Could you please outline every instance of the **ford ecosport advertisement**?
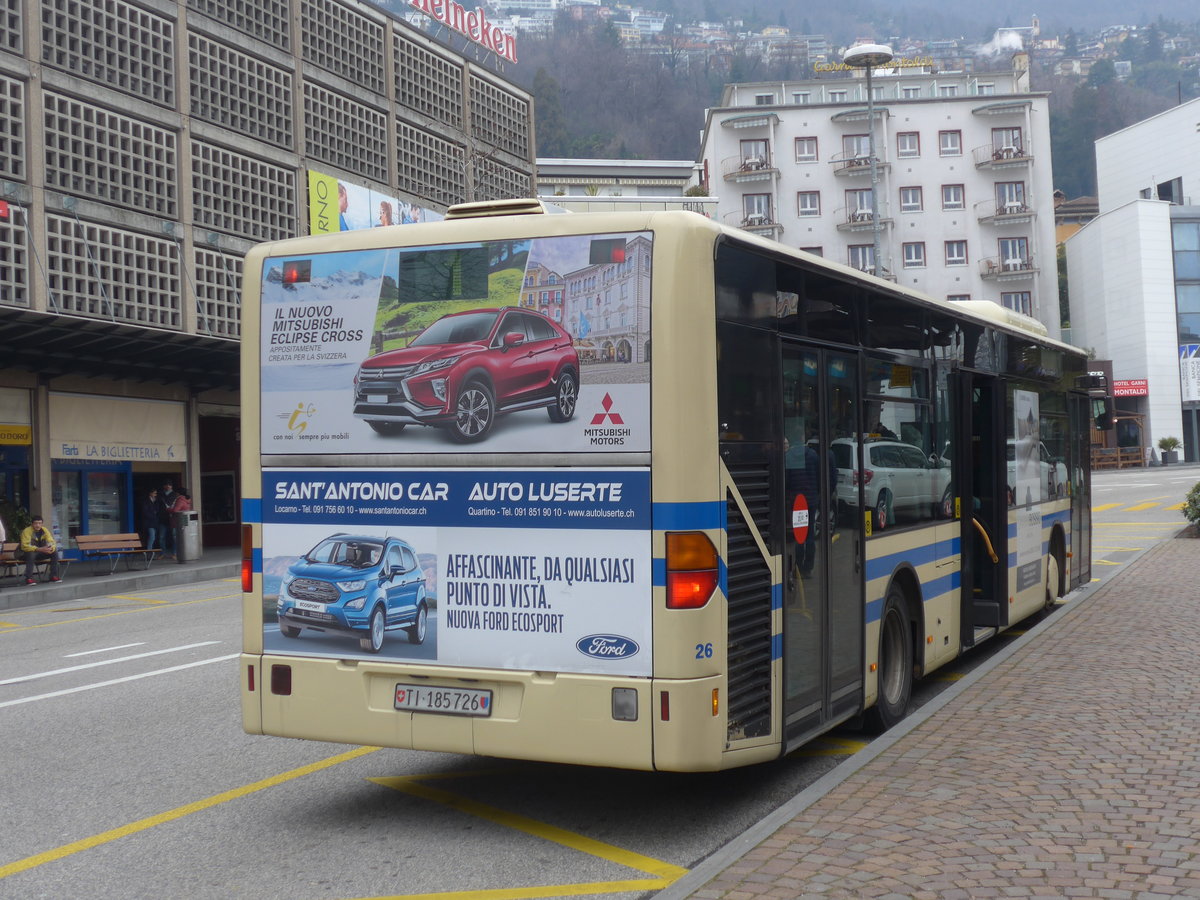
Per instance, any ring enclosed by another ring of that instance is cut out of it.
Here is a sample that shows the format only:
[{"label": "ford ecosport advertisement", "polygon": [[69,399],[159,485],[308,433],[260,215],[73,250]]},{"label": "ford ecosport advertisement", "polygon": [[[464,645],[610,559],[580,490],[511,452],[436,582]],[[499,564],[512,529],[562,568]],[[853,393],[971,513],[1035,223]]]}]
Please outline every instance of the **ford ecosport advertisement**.
[{"label": "ford ecosport advertisement", "polygon": [[263,272],[261,337],[262,447],[265,454],[527,452],[648,451],[652,234],[639,232],[413,247],[389,247],[266,259]]}]

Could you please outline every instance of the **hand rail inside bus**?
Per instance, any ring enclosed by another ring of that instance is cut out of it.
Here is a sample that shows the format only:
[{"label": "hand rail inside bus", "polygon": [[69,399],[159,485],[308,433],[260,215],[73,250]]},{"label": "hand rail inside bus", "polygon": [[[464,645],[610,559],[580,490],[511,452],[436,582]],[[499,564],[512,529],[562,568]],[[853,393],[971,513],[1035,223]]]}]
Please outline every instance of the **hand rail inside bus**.
[{"label": "hand rail inside bus", "polygon": [[972,522],[977,531],[979,532],[984,543],[987,552],[993,564],[999,563],[999,558],[994,549],[990,538],[985,527],[978,519],[973,517]]}]

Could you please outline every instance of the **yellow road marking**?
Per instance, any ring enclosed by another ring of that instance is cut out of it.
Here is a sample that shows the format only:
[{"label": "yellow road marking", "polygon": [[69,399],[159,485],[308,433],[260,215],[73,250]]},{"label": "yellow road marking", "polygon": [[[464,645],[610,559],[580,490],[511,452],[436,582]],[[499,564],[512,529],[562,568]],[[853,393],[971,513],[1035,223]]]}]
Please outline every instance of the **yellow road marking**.
[{"label": "yellow road marking", "polygon": [[936,676],[933,680],[938,681],[951,682],[959,680],[964,677],[964,673],[955,672],[950,673],[946,673]]},{"label": "yellow road marking", "polygon": [[14,623],[10,622],[0,621],[0,627],[5,628],[13,628],[20,627],[19,623]]},{"label": "yellow road marking", "polygon": [[1140,551],[1146,549],[1145,547],[1131,547],[1108,545],[1095,545],[1093,549],[1096,550],[1102,550],[1108,552],[1131,552]]},{"label": "yellow road marking", "polygon": [[163,600],[145,597],[141,597],[129,595],[115,595],[107,595],[114,599],[159,604],[172,602],[168,600]]},{"label": "yellow road marking", "polygon": [[378,750],[378,747],[363,747],[240,787],[149,817],[59,847],[0,867],[0,879],[28,870],[119,839],[158,826],[248,795],[360,757]]},{"label": "yellow road marking", "polygon": [[1181,523],[1173,522],[1099,522],[1093,523],[1093,528],[1108,527],[1132,527],[1136,528],[1147,527],[1158,527],[1169,528],[1182,527]]},{"label": "yellow road marking", "polygon": [[852,755],[868,746],[869,742],[860,740],[826,735],[812,740],[788,755],[796,757],[838,756]]},{"label": "yellow road marking", "polygon": [[[518,814],[505,811],[419,782],[420,776],[373,777],[368,780],[395,790],[445,805],[451,808],[611,862],[655,876],[653,887],[664,888],[687,873],[687,869],[544,823]],[[583,885],[565,885],[553,888],[560,893],[527,893],[527,891],[546,891],[550,888],[508,889],[519,892],[500,895],[506,897],[540,897],[561,895],[560,888],[568,888],[570,893],[577,894]],[[493,896],[486,892],[467,892],[459,894],[397,895],[409,900],[419,897],[426,898],[468,897],[476,898]]]},{"label": "yellow road marking", "polygon": [[[1093,565],[1097,565],[1118,566],[1124,564],[1117,561],[1112,561],[1101,559],[1093,559]],[[1098,580],[1097,578],[1092,580]]]},{"label": "yellow road marking", "polygon": [[1117,503],[1110,503],[1108,504],[1104,504],[1093,506],[1092,511],[1094,512],[1098,512],[1120,507],[1123,504]]},{"label": "yellow road marking", "polygon": [[1150,509],[1154,509],[1160,507],[1160,502],[1146,502],[1136,505],[1127,507],[1125,511],[1128,512],[1142,511]]},{"label": "yellow road marking", "polygon": [[362,900],[533,900],[545,898],[652,890],[668,887],[671,882],[660,879],[638,880],[589,883],[506,889],[492,889],[458,892],[394,895],[366,898]]},{"label": "yellow road marking", "polygon": [[[160,605],[136,607],[98,615],[54,621],[32,625],[18,625],[0,632],[0,634],[9,634],[46,627],[52,627],[96,620],[110,617],[155,610],[173,608],[180,606],[232,598],[241,596],[240,592],[236,594],[192,600],[173,602],[169,606]],[[78,610],[48,610],[44,608],[26,610],[28,613],[39,612],[73,612]]]}]

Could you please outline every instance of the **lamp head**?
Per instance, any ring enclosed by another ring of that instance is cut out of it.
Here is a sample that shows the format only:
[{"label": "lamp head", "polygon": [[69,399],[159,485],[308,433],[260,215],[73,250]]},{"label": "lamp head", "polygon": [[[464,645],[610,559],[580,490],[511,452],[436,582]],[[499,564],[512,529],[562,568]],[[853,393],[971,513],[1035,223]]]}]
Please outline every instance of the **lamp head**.
[{"label": "lamp head", "polygon": [[881,66],[893,61],[895,57],[891,48],[885,45],[868,43],[866,44],[859,44],[849,48],[843,56],[843,62],[847,65],[857,68],[867,68]]}]

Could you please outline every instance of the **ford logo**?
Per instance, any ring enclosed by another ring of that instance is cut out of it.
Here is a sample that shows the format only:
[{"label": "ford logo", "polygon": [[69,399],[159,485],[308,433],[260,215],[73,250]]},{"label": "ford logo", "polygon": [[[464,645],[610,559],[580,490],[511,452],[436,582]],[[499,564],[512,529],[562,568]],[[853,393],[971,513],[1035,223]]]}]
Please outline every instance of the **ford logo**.
[{"label": "ford logo", "polygon": [[598,634],[588,636],[577,641],[576,646],[581,653],[589,657],[604,659],[625,659],[637,654],[640,648],[634,640],[623,636]]}]

